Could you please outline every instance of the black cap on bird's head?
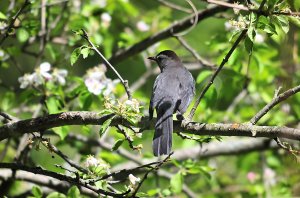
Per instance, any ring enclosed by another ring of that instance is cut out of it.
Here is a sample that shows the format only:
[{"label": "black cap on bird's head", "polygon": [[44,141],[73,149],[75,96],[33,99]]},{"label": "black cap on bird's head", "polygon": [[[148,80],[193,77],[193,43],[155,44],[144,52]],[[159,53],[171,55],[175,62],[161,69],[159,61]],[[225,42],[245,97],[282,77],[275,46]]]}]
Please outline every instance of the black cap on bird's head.
[{"label": "black cap on bird's head", "polygon": [[174,51],[170,50],[166,50],[162,51],[154,57],[148,57],[148,59],[155,61],[156,61],[159,66],[161,70],[161,71],[167,66],[176,66],[176,64],[180,63],[181,65],[181,61]]}]

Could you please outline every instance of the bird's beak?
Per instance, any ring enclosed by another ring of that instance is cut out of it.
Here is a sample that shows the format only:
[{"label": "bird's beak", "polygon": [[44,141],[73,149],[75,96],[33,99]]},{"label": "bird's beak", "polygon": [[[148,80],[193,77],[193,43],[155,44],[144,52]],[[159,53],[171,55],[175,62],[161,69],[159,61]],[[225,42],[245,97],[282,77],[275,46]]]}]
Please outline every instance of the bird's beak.
[{"label": "bird's beak", "polygon": [[156,61],[156,58],[154,57],[148,57],[149,60]]}]

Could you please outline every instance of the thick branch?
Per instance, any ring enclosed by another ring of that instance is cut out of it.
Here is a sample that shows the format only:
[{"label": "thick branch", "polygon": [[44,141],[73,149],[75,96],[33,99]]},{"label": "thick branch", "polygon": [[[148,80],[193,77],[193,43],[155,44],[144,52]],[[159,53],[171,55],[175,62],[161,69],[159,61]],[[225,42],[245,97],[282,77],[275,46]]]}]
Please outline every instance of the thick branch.
[{"label": "thick branch", "polygon": [[[146,49],[152,45],[160,41],[168,38],[173,36],[175,34],[173,33],[178,33],[191,27],[194,23],[193,19],[194,21],[195,15],[193,14],[171,25],[171,26],[159,32],[154,35],[150,36],[139,42],[128,48],[117,51],[109,60],[112,64],[119,62],[140,52]],[[212,8],[211,8],[201,11],[198,12],[198,23],[203,20],[212,16],[216,14],[227,10],[228,8],[221,6],[217,6]]]},{"label": "thick branch", "polygon": [[[57,114],[53,114],[42,117],[12,122],[6,124],[0,127],[0,141],[8,138],[9,137],[21,135],[25,133],[29,133],[67,125],[102,125],[107,119],[111,118],[112,114],[108,115],[102,116],[95,112],[89,112],[83,111],[81,112],[66,112]],[[298,140],[300,140],[300,130],[292,128],[276,126],[254,126],[250,124],[208,124],[192,122],[183,125],[180,121],[174,121],[174,131],[185,131],[186,133],[198,135],[207,135],[230,136],[264,137],[273,138],[277,137]],[[118,124],[124,124],[124,120],[117,116],[112,122],[112,126],[116,126]],[[142,128],[148,124],[148,118],[146,117],[137,124]],[[155,124],[155,118],[150,123],[150,129],[153,129]]]}]

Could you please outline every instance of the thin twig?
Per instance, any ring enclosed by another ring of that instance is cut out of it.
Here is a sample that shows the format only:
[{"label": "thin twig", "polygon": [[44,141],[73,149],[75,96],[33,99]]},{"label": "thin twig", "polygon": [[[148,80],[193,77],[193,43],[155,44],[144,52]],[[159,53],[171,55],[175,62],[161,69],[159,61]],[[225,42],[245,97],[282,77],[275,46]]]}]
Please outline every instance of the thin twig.
[{"label": "thin twig", "polygon": [[0,112],[0,116],[1,116],[5,119],[9,121],[11,121],[15,120],[13,117],[6,113],[2,112]]},{"label": "thin twig", "polygon": [[[239,44],[243,39],[246,35],[248,31],[247,27],[246,29],[243,30],[235,42],[221,63],[219,67],[212,76],[209,82],[204,88],[197,99],[193,107],[190,112],[189,117],[188,115],[188,120],[192,120],[192,119],[199,104],[201,100],[204,96],[207,91],[212,84],[213,84],[214,80],[218,74],[222,69],[227,62],[230,57]],[[260,5],[258,10],[259,10],[258,14],[257,15],[258,19],[260,17],[262,9],[266,2],[266,0],[263,0]]]},{"label": "thin twig", "polygon": [[5,40],[9,35],[9,33],[15,22],[18,17],[29,4],[30,6],[30,2],[29,0],[25,0],[24,4],[22,6],[12,19],[8,27],[7,27],[5,32],[1,40],[0,41],[0,46],[2,45]]},{"label": "thin twig", "polygon": [[[140,41],[126,49],[121,49],[115,53],[113,55],[109,60],[112,64],[114,64],[134,55],[146,49],[156,43],[163,40],[168,38],[174,36],[174,33],[178,33],[183,31],[189,28],[193,25],[194,25],[194,20],[195,16],[196,15],[192,14],[191,15],[177,22],[175,22],[167,28],[160,31],[155,34],[148,37]],[[220,13],[227,10],[228,8],[221,6],[214,6],[216,7],[206,9],[201,11],[197,12],[198,18],[198,23],[203,20],[208,18],[218,13]]]},{"label": "thin twig", "polygon": [[144,177],[141,180],[138,184],[138,185],[132,195],[132,197],[136,197],[136,195],[138,191],[142,185],[143,183],[147,178],[149,174],[153,171],[155,171],[159,169],[163,164],[169,160],[171,156],[174,152],[171,152],[165,159],[160,162],[154,167],[153,167],[145,173]]},{"label": "thin twig", "polygon": [[124,169],[110,173],[111,174],[107,174],[99,178],[93,179],[88,180],[89,183],[94,183],[101,180],[107,179],[111,177],[117,177],[115,178],[120,177],[124,178],[126,177],[130,174],[138,170],[145,168],[153,168],[150,166],[158,164],[160,162],[152,162],[150,163],[144,164],[137,167],[132,168],[128,169]]},{"label": "thin twig", "polygon": [[274,139],[279,147],[289,152],[290,153],[294,154],[295,155],[299,155],[300,153],[300,151],[299,150],[295,150],[287,143],[282,143],[280,139],[277,137],[278,138],[274,138]]},{"label": "thin twig", "polygon": [[183,32],[175,33],[172,29],[172,34],[175,36],[183,36],[187,34],[193,30],[197,24],[198,23],[198,19],[199,17],[197,13],[198,13],[198,11],[196,7],[191,0],[185,0],[191,7],[194,13],[194,19],[191,21],[193,22],[192,26]]},{"label": "thin twig", "polygon": [[89,172],[88,170],[78,165],[74,162],[67,156],[52,144],[51,143],[49,139],[42,138],[42,142],[45,147],[48,148],[50,152],[54,152],[55,153],[68,163],[69,165],[82,172],[86,174],[90,173]]},{"label": "thin twig", "polygon": [[212,84],[213,84],[214,80],[218,74],[222,69],[227,62],[230,57],[239,44],[245,36],[248,30],[246,29],[244,29],[239,36],[229,51],[226,55],[222,62],[218,68],[215,72],[211,77],[208,84],[206,85],[200,94],[195,103],[193,107],[190,112],[189,117],[188,115],[188,120],[192,120],[196,110],[201,100]]},{"label": "thin twig", "polygon": [[129,100],[133,99],[132,98],[132,95],[130,90],[129,88],[128,81],[123,79],[119,73],[117,71],[110,63],[102,54],[90,40],[87,33],[84,29],[80,29],[82,30],[82,34],[81,36],[92,46],[93,50],[97,52],[97,53],[101,58],[104,62],[104,64],[114,71],[114,72],[120,80],[124,87],[127,94]]},{"label": "thin twig", "polygon": [[200,64],[206,67],[212,68],[216,68],[216,65],[215,65],[204,59],[196,52],[196,50],[191,47],[186,41],[183,37],[178,36],[176,37],[175,37],[185,49],[187,49],[195,58]]},{"label": "thin twig", "polygon": [[173,9],[174,9],[187,13],[191,14],[192,12],[193,14],[193,10],[186,8],[170,2],[163,0],[159,0],[157,1],[164,5]]},{"label": "thin twig", "polygon": [[288,12],[274,11],[270,12],[266,11],[262,11],[262,7],[258,9],[252,9],[247,7],[243,5],[234,3],[234,4],[222,1],[216,0],[201,0],[212,4],[213,4],[226,7],[244,11],[257,13],[265,16],[274,15],[279,15],[296,16],[300,16],[300,12]]},{"label": "thin twig", "polygon": [[288,90],[281,94],[276,97],[274,97],[270,103],[269,103],[254,116],[252,118],[250,121],[250,123],[254,125],[266,114],[275,106],[279,103],[287,99],[291,96],[299,92],[300,90],[300,85],[297,86],[293,88]]},{"label": "thin twig", "polygon": [[100,194],[115,197],[125,197],[123,196],[129,193],[129,191],[124,192],[119,194],[104,190],[99,188],[95,188],[95,187],[85,183],[77,178],[69,177],[71,176],[64,175],[54,172],[42,169],[41,167],[31,167],[23,165],[16,163],[0,163],[0,169],[4,168],[7,169],[15,170],[16,171],[21,170],[33,173],[51,177],[57,179],[61,181],[65,181],[74,185],[76,185],[81,186]]},{"label": "thin twig", "polygon": [[116,127],[119,131],[120,133],[124,135],[125,139],[128,141],[129,147],[133,150],[139,150],[141,149],[137,146],[133,145],[133,139],[129,136],[125,130],[126,129],[123,129],[121,125],[117,125]]}]

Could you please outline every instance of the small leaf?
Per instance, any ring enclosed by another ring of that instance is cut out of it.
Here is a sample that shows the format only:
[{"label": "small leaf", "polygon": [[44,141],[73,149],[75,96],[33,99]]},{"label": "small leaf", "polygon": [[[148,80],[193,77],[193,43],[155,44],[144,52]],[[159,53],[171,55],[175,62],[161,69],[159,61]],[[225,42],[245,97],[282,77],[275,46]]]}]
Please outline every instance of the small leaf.
[{"label": "small leaf", "polygon": [[202,71],[198,76],[196,82],[199,83],[203,82],[206,78],[212,74],[212,71],[211,71],[205,70],[207,71]]},{"label": "small leaf", "polygon": [[32,189],[32,194],[33,194],[35,198],[41,198],[43,194],[41,188],[38,186],[33,186]]},{"label": "small leaf", "polygon": [[112,148],[112,151],[115,151],[116,150],[123,144],[124,140],[125,139],[120,139],[116,141]]},{"label": "small leaf", "polygon": [[19,30],[18,28],[16,35],[19,41],[23,43],[24,42],[28,40],[29,36],[29,34],[26,29],[22,28],[20,28]]},{"label": "small leaf", "polygon": [[107,129],[110,125],[115,116],[114,116],[110,118],[105,121],[102,125],[99,131],[99,134],[101,138],[102,136],[106,131]]},{"label": "small leaf", "polygon": [[81,49],[81,54],[82,54],[84,59],[88,57],[90,50],[87,46],[86,48]]},{"label": "small leaf", "polygon": [[73,66],[73,65],[78,59],[80,55],[81,48],[79,47],[75,49],[74,50],[71,55],[70,58],[71,65]]},{"label": "small leaf", "polygon": [[249,37],[248,35],[245,39],[244,44],[246,49],[248,53],[248,54],[252,54],[253,44],[253,42]]},{"label": "small leaf", "polygon": [[73,186],[68,190],[67,197],[70,198],[79,198],[80,197],[80,193],[79,189],[75,186]]},{"label": "small leaf", "polygon": [[5,20],[8,18],[1,12],[0,13],[0,19]]},{"label": "small leaf", "polygon": [[254,42],[254,39],[256,35],[255,28],[254,30],[253,26],[250,26],[250,27],[247,32],[247,34],[251,41]]},{"label": "small leaf", "polygon": [[56,192],[53,192],[46,197],[47,198],[66,198],[66,196],[64,194]]},{"label": "small leaf", "polygon": [[53,97],[51,97],[46,100],[46,105],[48,110],[50,114],[52,114],[60,112],[59,110],[60,106],[60,105],[59,101],[55,98]]},{"label": "small leaf", "polygon": [[181,172],[180,171],[172,177],[170,183],[171,191],[175,193],[180,193],[182,190],[183,180],[183,176]]},{"label": "small leaf", "polygon": [[286,33],[288,33],[289,29],[289,21],[287,16],[277,16],[276,19],[277,19],[279,24],[278,24],[282,30]]},{"label": "small leaf", "polygon": [[65,126],[61,127],[57,127],[53,128],[53,130],[55,133],[56,134],[60,137],[61,140],[65,140],[63,139],[68,135],[69,131],[69,127],[68,126]]}]

